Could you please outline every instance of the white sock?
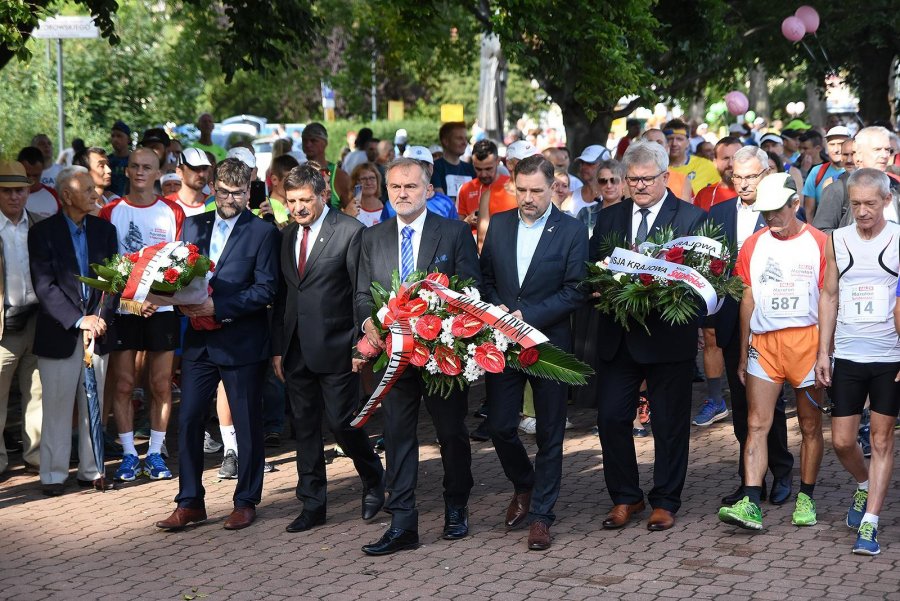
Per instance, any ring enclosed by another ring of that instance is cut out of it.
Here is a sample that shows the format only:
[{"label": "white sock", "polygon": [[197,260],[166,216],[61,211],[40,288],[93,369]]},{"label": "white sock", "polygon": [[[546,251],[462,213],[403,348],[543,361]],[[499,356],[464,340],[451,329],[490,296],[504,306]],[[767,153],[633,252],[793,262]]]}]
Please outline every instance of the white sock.
[{"label": "white sock", "polygon": [[861,522],[863,523],[867,522],[871,522],[876,529],[878,527],[879,517],[876,515],[869,513],[865,513],[863,517]]},{"label": "white sock", "polygon": [[238,450],[236,436],[236,431],[234,425],[224,426],[220,425],[220,431],[224,448],[223,453],[227,453],[229,450],[233,450],[237,456]]},{"label": "white sock", "polygon": [[869,487],[869,482],[867,479],[866,481],[857,483],[857,490],[859,490],[868,491]]},{"label": "white sock", "polygon": [[119,439],[121,444],[123,448],[123,454],[128,455],[133,455],[137,456],[138,454],[134,444],[134,435],[133,431],[123,433],[119,433]]},{"label": "white sock", "polygon": [[163,444],[165,439],[165,432],[157,431],[150,429],[150,441],[149,445],[148,454],[160,453]]}]

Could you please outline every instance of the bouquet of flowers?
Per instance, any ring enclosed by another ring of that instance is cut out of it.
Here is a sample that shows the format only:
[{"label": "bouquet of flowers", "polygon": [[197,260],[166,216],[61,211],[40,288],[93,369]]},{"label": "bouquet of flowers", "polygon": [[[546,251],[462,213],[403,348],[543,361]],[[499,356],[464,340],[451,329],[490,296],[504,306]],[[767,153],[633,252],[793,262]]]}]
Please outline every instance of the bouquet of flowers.
[{"label": "bouquet of flowers", "polygon": [[583,385],[593,370],[573,356],[551,345],[543,334],[494,305],[482,301],[473,281],[438,273],[413,272],[403,284],[395,270],[390,292],[377,282],[372,283],[371,290],[374,301],[372,320],[386,338],[386,351],[373,347],[365,336],[358,341],[355,356],[375,361],[373,371],[388,368],[384,379],[370,401],[377,403],[376,397],[384,393],[408,365],[420,368],[429,393],[447,397],[455,387],[462,388],[474,382],[486,372],[501,373],[507,365],[532,375],[574,385]]},{"label": "bouquet of flowers", "polygon": [[170,305],[190,305],[203,303],[209,296],[207,276],[214,271],[215,266],[209,258],[199,254],[198,248],[191,243],[179,242],[157,244],[126,255],[117,254],[107,259],[101,264],[90,264],[98,278],[77,276],[78,280],[89,286],[111,294],[121,294],[120,308],[135,314],[140,314],[140,308],[144,301],[149,301],[159,306]]},{"label": "bouquet of flowers", "polygon": [[736,254],[727,244],[718,224],[706,222],[699,229],[696,235],[676,238],[671,227],[662,228],[636,248],[627,246],[623,235],[611,235],[602,240],[600,248],[604,260],[588,264],[588,275],[583,283],[593,291],[599,293],[595,306],[598,310],[611,316],[627,330],[632,319],[650,333],[645,321],[652,310],[657,312],[664,321],[672,325],[683,325],[696,317],[704,305],[706,315],[716,314],[727,295],[739,301],[743,293],[743,283],[740,278],[732,275]]}]

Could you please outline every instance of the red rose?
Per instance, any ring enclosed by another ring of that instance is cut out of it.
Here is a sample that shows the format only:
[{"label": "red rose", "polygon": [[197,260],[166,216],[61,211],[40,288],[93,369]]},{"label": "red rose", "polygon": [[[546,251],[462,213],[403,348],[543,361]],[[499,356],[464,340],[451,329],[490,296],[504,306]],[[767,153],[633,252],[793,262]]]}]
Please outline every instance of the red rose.
[{"label": "red rose", "polygon": [[431,341],[436,339],[440,335],[442,327],[442,321],[437,315],[423,315],[417,322],[415,328],[415,333],[425,340]]},{"label": "red rose", "polygon": [[684,248],[680,247],[674,247],[666,251],[664,258],[667,261],[678,264],[684,264]]},{"label": "red rose", "polygon": [[424,345],[415,340],[414,346],[410,360],[410,364],[417,367],[424,367],[430,357],[429,349]]},{"label": "red rose", "polygon": [[504,355],[493,343],[484,343],[475,348],[474,360],[479,366],[487,372],[494,373],[501,373],[504,369],[506,364]]},{"label": "red rose", "polygon": [[709,268],[712,275],[719,276],[723,274],[726,266],[726,261],[719,259],[715,258],[711,260]]},{"label": "red rose", "polygon": [[446,287],[450,285],[449,277],[445,274],[438,272],[434,272],[426,275],[426,280],[432,281],[442,285]]},{"label": "red rose", "polygon": [[381,354],[381,349],[375,347],[371,344],[366,336],[364,336],[357,342],[357,349],[361,355],[369,359],[375,358]]},{"label": "red rose", "polygon": [[167,268],[163,275],[163,279],[170,284],[174,284],[178,280],[180,276],[180,272],[176,269],[172,268]]},{"label": "red rose", "polygon": [[529,367],[537,362],[539,358],[539,351],[534,347],[521,350],[518,356],[518,360],[521,366],[526,368]]},{"label": "red rose", "polygon": [[214,261],[210,260],[210,264],[209,271],[211,273],[215,271],[215,265]]},{"label": "red rose", "polygon": [[199,252],[199,248],[195,245],[189,242],[186,246],[190,254],[198,254]]},{"label": "red rose", "polygon": [[193,267],[196,263],[200,255],[196,254],[190,254],[186,260],[187,265],[191,267]]},{"label": "red rose", "polygon": [[652,276],[648,274],[640,274],[639,277],[640,282],[645,286],[648,286],[653,283],[653,276]]},{"label": "red rose", "polygon": [[451,332],[454,337],[461,338],[467,338],[475,335],[480,332],[484,324],[480,319],[471,315],[465,313],[454,316],[451,326]]},{"label": "red rose", "polygon": [[444,375],[451,376],[459,375],[462,371],[462,363],[460,359],[450,347],[440,345],[435,348],[434,357],[439,369]]},{"label": "red rose", "polygon": [[135,263],[139,260],[140,256],[139,252],[135,252],[127,255],[126,256],[127,259],[133,263]]}]

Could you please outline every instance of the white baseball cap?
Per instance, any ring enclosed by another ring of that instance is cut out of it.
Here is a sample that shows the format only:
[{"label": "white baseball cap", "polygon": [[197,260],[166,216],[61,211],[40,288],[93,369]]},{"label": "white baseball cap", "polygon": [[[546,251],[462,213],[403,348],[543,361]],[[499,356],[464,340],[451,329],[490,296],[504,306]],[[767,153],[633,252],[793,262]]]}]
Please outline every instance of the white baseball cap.
[{"label": "white baseball cap", "polygon": [[237,146],[230,149],[227,154],[227,158],[236,158],[252,169],[257,167],[256,159],[253,153],[248,148],[241,146]]},{"label": "white baseball cap", "polygon": [[599,145],[590,145],[585,148],[580,156],[576,159],[591,164],[603,159],[604,155],[608,157],[610,155],[610,151],[606,147]]},{"label": "white baseball cap", "polygon": [[757,197],[755,202],[752,206],[754,211],[773,211],[778,210],[785,206],[792,198],[797,196],[796,184],[790,174],[782,172],[780,173],[773,173],[766,176],[761,180],[757,187]]},{"label": "white baseball cap", "polygon": [[160,181],[160,185],[165,184],[171,182],[176,182],[181,183],[182,181],[181,177],[177,173],[171,172],[172,173],[167,173],[161,176]]},{"label": "white baseball cap", "polygon": [[433,157],[431,151],[427,148],[423,146],[408,146],[403,153],[403,157],[426,162],[433,165],[434,163]]},{"label": "white baseball cap", "polygon": [[540,151],[530,143],[524,140],[519,140],[509,145],[506,150],[506,156],[508,159],[521,160],[536,155],[540,154]]},{"label": "white baseball cap", "polygon": [[783,139],[781,135],[774,133],[770,132],[762,136],[760,140],[760,146],[768,142],[772,142],[776,144],[783,145]]},{"label": "white baseball cap", "polygon": [[195,167],[212,166],[205,152],[197,148],[190,147],[184,149],[181,154],[178,163],[179,165],[186,164],[191,167]]},{"label": "white baseball cap", "polygon": [[406,129],[401,128],[396,131],[394,139],[394,144],[406,144],[408,141],[408,133]]},{"label": "white baseball cap", "polygon": [[826,140],[834,137],[838,137],[853,138],[848,128],[845,126],[839,125],[841,126],[836,126],[829,129],[825,136]]}]

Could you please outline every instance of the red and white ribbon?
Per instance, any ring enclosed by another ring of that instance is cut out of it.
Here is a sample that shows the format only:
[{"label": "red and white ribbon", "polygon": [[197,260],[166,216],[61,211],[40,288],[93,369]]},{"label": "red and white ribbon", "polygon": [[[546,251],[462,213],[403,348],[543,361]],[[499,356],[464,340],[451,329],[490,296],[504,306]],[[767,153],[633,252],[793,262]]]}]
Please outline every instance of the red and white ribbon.
[{"label": "red and white ribbon", "polygon": [[169,258],[171,253],[184,243],[176,241],[177,242],[161,243],[143,249],[138,260],[133,267],[122,294],[122,298],[142,302],[147,298],[152,285],[160,274],[169,266],[162,263]]}]

